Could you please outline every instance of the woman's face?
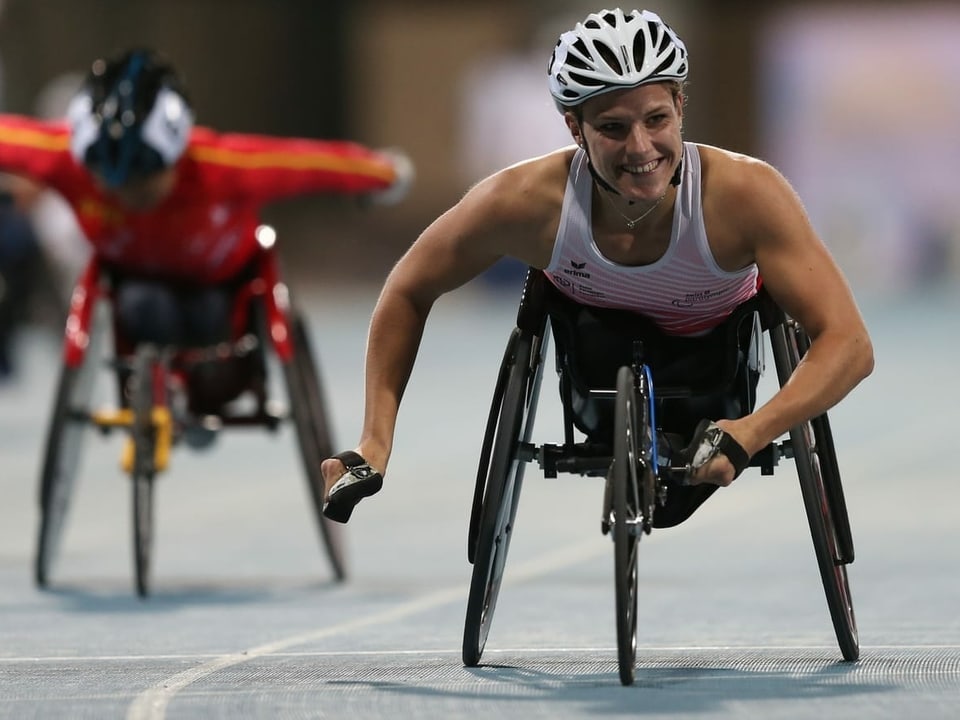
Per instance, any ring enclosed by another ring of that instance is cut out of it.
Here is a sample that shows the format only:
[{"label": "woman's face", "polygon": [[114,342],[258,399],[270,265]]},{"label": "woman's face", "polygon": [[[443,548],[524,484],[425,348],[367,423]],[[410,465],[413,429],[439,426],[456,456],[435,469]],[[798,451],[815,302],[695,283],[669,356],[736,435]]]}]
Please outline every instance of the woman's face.
[{"label": "woman's face", "polygon": [[627,199],[635,201],[656,201],[666,192],[682,155],[682,96],[674,97],[671,85],[662,82],[605,93],[583,102],[580,123],[571,111],[565,115],[575,140],[584,142],[596,172]]}]

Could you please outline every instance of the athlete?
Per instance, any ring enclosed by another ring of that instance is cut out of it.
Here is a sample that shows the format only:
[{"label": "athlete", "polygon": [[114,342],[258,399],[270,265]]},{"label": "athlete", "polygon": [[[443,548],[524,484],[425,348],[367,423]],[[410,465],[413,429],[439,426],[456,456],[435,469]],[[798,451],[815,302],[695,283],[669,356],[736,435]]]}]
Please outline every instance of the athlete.
[{"label": "athlete", "polygon": [[726,150],[684,141],[682,127],[688,60],[685,44],[654,12],[614,10],[595,12],[560,37],[548,65],[549,89],[571,134],[573,145],[504,169],[478,183],[461,200],[426,229],[389,274],[372,317],[367,346],[365,418],[358,448],[324,460],[327,517],[346,523],[356,503],[380,489],[391,452],[400,399],[411,372],[428,314],[436,298],[464,284],[507,255],[543,272],[561,295],[585,310],[623,309],[652,321],[665,337],[695,338],[707,335],[757,292],[759,279],[774,301],[806,330],[813,343],[791,378],[765,405],[736,418],[713,417],[691,439],[690,493],[671,522],[681,522],[717,487],[729,485],[755,453],[796,425],[829,410],[873,370],[873,351],[867,330],[844,276],[815,232],[797,196],[783,176],[765,162]]},{"label": "athlete", "polygon": [[58,191],[71,206],[97,257],[113,275],[117,323],[128,340],[203,347],[228,338],[232,286],[248,272],[258,249],[255,233],[261,208],[272,200],[311,193],[336,193],[369,196],[377,202],[394,202],[403,197],[412,179],[412,165],[403,154],[393,151],[378,152],[352,142],[220,133],[197,125],[187,91],[173,66],[159,54],[147,49],[133,49],[113,59],[95,61],[83,85],[69,105],[66,121],[44,121],[22,116],[0,115],[0,171],[22,176]]}]

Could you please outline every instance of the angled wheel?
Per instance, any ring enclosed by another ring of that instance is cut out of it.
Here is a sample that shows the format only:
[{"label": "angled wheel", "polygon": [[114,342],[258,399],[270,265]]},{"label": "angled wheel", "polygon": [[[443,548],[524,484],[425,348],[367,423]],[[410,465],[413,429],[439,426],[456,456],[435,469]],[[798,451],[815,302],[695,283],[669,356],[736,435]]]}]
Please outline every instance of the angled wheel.
[{"label": "angled wheel", "polygon": [[[831,435],[829,445],[821,446],[819,442],[830,429],[824,416],[790,430],[790,437],[804,504],[827,602],[839,647],[845,660],[852,661],[859,658],[859,640],[846,565],[848,557],[852,557],[852,547],[845,507],[837,508],[834,501],[841,485]],[[771,341],[780,385],[784,385],[798,364],[802,355],[798,341],[799,329],[790,320],[771,329]],[[844,555],[838,524],[846,527],[847,540],[851,555]],[[837,516],[842,518],[842,524],[836,521]]]},{"label": "angled wheel", "polygon": [[39,487],[40,523],[34,569],[36,584],[42,588],[47,587],[58,556],[70,504],[85,442],[90,431],[89,417],[100,357],[100,349],[105,325],[95,317],[90,329],[89,342],[83,364],[76,367],[62,366],[47,434]]},{"label": "angled wheel", "polygon": [[157,392],[157,383],[164,381],[162,365],[157,349],[152,346],[144,345],[137,348],[128,382],[130,408],[133,414],[131,429],[134,456],[131,474],[132,488],[133,540],[136,590],[141,597],[149,595],[149,587],[154,528],[153,488],[156,474],[155,459],[157,436],[153,416],[155,406],[162,401]]},{"label": "angled wheel", "polygon": [[539,337],[515,328],[508,342],[487,427],[478,475],[478,492],[482,492],[482,501],[476,514],[476,540],[473,555],[473,568],[467,606],[462,651],[463,665],[474,666],[479,663],[488,635],[497,601],[517,510],[525,464],[519,456],[520,443],[528,441],[532,432],[542,375],[547,336]]},{"label": "angled wheel", "polygon": [[342,527],[323,516],[324,483],[320,468],[321,461],[335,453],[325,398],[318,368],[307,328],[302,316],[296,313],[292,317],[291,326],[293,345],[293,357],[291,361],[282,365],[297,442],[307,479],[307,483],[322,544],[337,581],[345,579],[347,571]]},{"label": "angled wheel", "polygon": [[[839,557],[844,564],[853,563],[855,556],[854,545],[833,437],[828,416],[824,414],[811,421],[816,448],[824,478],[826,492],[829,499],[829,505],[836,532]],[[801,328],[795,326],[794,331],[800,358],[806,353],[810,345],[809,338]]]}]

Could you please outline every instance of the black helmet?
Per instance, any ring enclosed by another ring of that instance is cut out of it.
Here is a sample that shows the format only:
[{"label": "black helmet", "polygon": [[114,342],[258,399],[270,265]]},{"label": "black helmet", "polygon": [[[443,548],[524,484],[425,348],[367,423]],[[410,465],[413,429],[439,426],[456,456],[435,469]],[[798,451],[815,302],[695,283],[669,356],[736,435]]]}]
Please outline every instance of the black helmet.
[{"label": "black helmet", "polygon": [[76,160],[97,174],[111,187],[122,185],[130,179],[150,174],[173,164],[185,150],[193,123],[193,112],[182,84],[173,67],[156,53],[145,49],[136,49],[110,60],[96,59],[81,90],[72,100],[67,113],[71,134],[71,151]]}]

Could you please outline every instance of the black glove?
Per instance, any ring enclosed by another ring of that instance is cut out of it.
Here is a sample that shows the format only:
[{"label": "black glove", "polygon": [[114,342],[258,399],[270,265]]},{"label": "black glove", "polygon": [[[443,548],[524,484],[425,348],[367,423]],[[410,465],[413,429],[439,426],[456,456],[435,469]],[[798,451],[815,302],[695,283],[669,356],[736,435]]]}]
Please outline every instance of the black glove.
[{"label": "black glove", "polygon": [[724,431],[712,421],[703,419],[697,427],[689,445],[681,451],[680,457],[686,466],[686,475],[688,479],[701,467],[705,465],[719,453],[723,453],[730,461],[735,471],[734,478],[738,477],[749,464],[750,456],[742,446],[730,435]]}]

